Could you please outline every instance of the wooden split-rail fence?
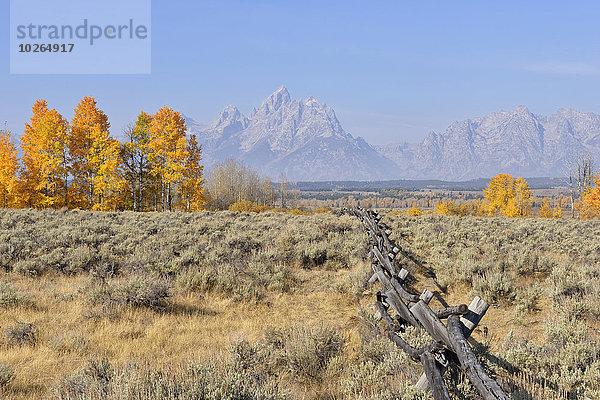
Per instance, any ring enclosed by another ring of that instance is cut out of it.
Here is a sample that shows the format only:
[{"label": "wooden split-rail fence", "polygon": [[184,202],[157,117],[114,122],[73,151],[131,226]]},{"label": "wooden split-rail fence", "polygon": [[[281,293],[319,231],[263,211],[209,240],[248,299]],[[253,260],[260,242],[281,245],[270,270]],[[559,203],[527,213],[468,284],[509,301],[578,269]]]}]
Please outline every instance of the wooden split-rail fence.
[{"label": "wooden split-rail fence", "polygon": [[[371,246],[370,256],[373,275],[369,280],[370,285],[378,283],[381,287],[376,296],[376,318],[385,322],[388,328],[387,336],[393,343],[413,358],[420,361],[423,367],[424,373],[415,385],[419,388],[431,390],[435,400],[450,399],[448,390],[443,378],[446,369],[450,363],[454,363],[462,370],[484,400],[509,399],[495,380],[488,376],[474,354],[467,340],[488,309],[489,304],[476,296],[469,306],[462,304],[441,309],[433,309],[428,305],[434,294],[426,289],[420,295],[409,293],[406,284],[409,272],[395,261],[401,250],[390,238],[391,230],[380,222],[381,218],[376,211],[357,208],[350,210],[344,209],[343,212],[356,216],[361,220]],[[422,348],[414,348],[398,335],[408,324],[419,330],[424,329],[432,338],[431,344]]]}]

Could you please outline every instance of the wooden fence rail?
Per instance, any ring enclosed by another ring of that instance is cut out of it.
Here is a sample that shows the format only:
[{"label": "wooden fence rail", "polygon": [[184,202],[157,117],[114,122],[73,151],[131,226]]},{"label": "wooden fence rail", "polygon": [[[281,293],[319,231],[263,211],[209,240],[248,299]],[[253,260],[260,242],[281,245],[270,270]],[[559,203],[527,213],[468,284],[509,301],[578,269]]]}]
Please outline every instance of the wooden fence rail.
[{"label": "wooden fence rail", "polygon": [[[413,358],[421,362],[424,373],[415,385],[422,389],[431,389],[434,399],[441,400],[450,399],[443,375],[450,361],[456,363],[464,372],[484,400],[509,399],[495,380],[488,376],[474,354],[467,340],[488,309],[489,304],[476,296],[469,306],[462,304],[441,309],[433,309],[428,306],[433,296],[432,292],[425,290],[419,295],[410,293],[406,286],[409,271],[399,265],[395,259],[402,249],[390,239],[391,230],[380,222],[381,218],[376,211],[357,208],[341,210],[359,218],[367,235],[371,248],[369,255],[373,274],[369,281],[370,285],[379,283],[381,287],[376,296],[376,318],[385,322],[389,330],[387,336],[393,343]],[[432,338],[431,344],[419,349],[412,347],[396,333],[403,330],[408,325],[425,330]],[[446,325],[440,320],[447,319]]]}]

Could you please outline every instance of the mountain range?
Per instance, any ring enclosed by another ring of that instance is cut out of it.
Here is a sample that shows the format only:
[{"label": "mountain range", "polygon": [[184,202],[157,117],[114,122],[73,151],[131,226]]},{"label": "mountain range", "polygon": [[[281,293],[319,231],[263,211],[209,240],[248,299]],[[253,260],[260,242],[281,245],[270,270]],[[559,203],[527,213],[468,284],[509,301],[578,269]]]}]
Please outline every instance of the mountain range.
[{"label": "mountain range", "polygon": [[186,121],[190,132],[197,134],[199,142],[203,145],[205,164],[209,166],[226,159],[236,159],[256,168],[262,173],[276,179],[282,174],[291,180],[318,181],[335,179],[344,180],[377,180],[390,178],[396,167],[392,161],[381,155],[360,137],[355,138],[344,130],[337,118],[333,109],[313,97],[305,99],[292,99],[287,89],[282,86],[263,101],[260,107],[254,110],[246,117],[235,106],[229,105],[225,107],[215,121],[210,126],[203,126],[186,117]]},{"label": "mountain range", "polygon": [[205,166],[209,167],[226,159],[237,159],[276,180],[282,173],[288,180],[303,181],[412,179],[434,179],[458,181],[492,176],[500,172],[529,177],[552,177],[563,176],[568,162],[581,153],[597,154],[600,149],[600,116],[571,109],[561,109],[551,116],[533,114],[523,105],[513,110],[494,113],[478,118],[454,122],[442,133],[430,132],[421,143],[398,142],[386,145],[372,146],[360,137],[354,137],[343,129],[332,108],[313,97],[305,99],[292,99],[287,89],[282,86],[264,100],[259,107],[246,116],[233,105],[227,105],[210,125],[203,125],[186,116],[188,131],[196,135],[203,146]]}]

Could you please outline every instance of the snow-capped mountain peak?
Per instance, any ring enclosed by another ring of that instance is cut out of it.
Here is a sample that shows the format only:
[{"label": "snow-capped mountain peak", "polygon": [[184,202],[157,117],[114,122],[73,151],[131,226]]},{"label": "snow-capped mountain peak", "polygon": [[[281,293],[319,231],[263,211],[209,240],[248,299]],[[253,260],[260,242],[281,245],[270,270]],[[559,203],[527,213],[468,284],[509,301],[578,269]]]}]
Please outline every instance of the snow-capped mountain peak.
[{"label": "snow-capped mountain peak", "polygon": [[262,103],[260,109],[268,113],[277,111],[281,106],[290,102],[291,98],[289,93],[286,87],[282,85],[282,86],[266,98]]},{"label": "snow-capped mountain peak", "polygon": [[215,121],[211,124],[210,129],[215,130],[223,130],[229,127],[234,126],[239,126],[238,130],[243,129],[247,126],[248,120],[238,109],[238,108],[232,105],[227,105],[221,112]]},{"label": "snow-capped mountain peak", "polygon": [[292,180],[374,179],[379,179],[390,176],[394,166],[392,162],[379,154],[363,140],[354,137],[344,131],[332,108],[312,96],[306,99],[292,99],[286,87],[282,86],[264,100],[259,108],[246,117],[235,106],[227,105],[209,128],[197,132],[200,142],[203,146],[206,164],[210,165],[228,158],[238,159],[275,178],[284,172]]},{"label": "snow-capped mountain peak", "polygon": [[443,134],[429,134],[413,153],[387,146],[381,146],[380,151],[399,165],[410,166],[401,171],[401,177],[419,179],[463,180],[493,176],[500,172],[529,177],[556,177],[564,175],[567,163],[581,153],[598,154],[600,149],[600,116],[591,113],[587,114],[571,109],[561,109],[549,117],[534,114],[525,106],[520,106],[512,110],[492,113],[480,118],[471,119],[452,123]]}]

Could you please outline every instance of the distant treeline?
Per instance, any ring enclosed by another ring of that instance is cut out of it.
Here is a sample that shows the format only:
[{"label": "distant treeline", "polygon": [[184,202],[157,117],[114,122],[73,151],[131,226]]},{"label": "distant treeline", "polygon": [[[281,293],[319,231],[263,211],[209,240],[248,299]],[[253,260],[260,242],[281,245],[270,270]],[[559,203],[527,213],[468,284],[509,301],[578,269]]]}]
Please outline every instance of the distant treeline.
[{"label": "distant treeline", "polygon": [[[342,192],[395,190],[402,191],[435,190],[458,191],[480,191],[486,188],[490,178],[481,178],[472,180],[457,182],[437,180],[393,180],[371,181],[329,181],[307,182],[299,181],[294,184],[296,188],[302,191],[340,191]],[[531,189],[568,188],[568,183],[565,178],[551,177],[526,178]]]}]

